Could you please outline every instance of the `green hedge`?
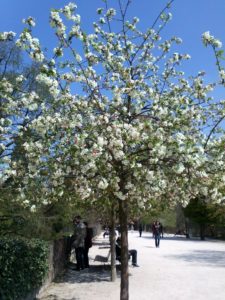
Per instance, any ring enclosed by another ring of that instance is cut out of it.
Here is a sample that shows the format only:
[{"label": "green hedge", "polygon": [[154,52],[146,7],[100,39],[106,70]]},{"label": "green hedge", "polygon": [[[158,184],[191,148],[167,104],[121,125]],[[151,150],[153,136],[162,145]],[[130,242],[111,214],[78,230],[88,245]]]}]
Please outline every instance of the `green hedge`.
[{"label": "green hedge", "polygon": [[41,285],[47,273],[48,269],[48,262],[49,248],[47,243],[43,241],[35,239],[30,240],[22,239],[4,238],[0,238],[0,299],[5,300],[16,300],[23,299],[30,292]]}]

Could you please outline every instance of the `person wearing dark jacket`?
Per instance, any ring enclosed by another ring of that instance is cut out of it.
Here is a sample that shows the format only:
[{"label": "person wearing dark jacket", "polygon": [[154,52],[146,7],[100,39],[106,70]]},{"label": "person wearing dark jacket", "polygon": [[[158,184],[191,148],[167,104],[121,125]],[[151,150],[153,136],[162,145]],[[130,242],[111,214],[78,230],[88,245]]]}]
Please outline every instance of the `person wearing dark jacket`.
[{"label": "person wearing dark jacket", "polygon": [[92,246],[93,230],[93,229],[88,227],[88,223],[86,222],[84,222],[84,223],[86,227],[86,236],[84,242],[84,266],[85,268],[89,268],[89,258],[88,256],[89,248],[93,247]]},{"label": "person wearing dark jacket", "polygon": [[79,271],[83,269],[84,269],[84,246],[86,235],[86,228],[85,224],[81,221],[81,217],[80,216],[76,216],[73,221],[74,225],[74,238],[73,245],[72,245],[75,249],[76,256],[77,266],[76,270]]},{"label": "person wearing dark jacket", "polygon": [[154,234],[155,242],[155,246],[158,247],[159,247],[160,241],[160,237],[161,227],[159,221],[156,221],[154,224],[153,232]]},{"label": "person wearing dark jacket", "polygon": [[[136,267],[140,267],[139,266],[137,263],[137,250],[133,249],[129,250],[128,251],[128,255],[132,257],[132,266]],[[119,236],[116,241],[116,259],[119,261],[121,261],[121,239]]]}]

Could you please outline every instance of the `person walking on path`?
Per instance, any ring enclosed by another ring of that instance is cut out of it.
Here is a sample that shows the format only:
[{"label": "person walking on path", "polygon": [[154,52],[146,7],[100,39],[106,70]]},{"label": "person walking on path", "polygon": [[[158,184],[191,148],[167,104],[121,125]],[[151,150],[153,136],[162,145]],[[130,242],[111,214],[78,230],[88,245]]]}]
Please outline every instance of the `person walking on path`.
[{"label": "person walking on path", "polygon": [[76,216],[73,221],[74,225],[74,239],[73,246],[75,249],[77,265],[76,270],[79,271],[83,269],[84,269],[85,265],[84,261],[85,245],[86,232],[86,228],[85,224],[81,221],[81,217],[80,216]]},{"label": "person walking on path", "polygon": [[93,230],[92,228],[88,227],[88,223],[86,222],[84,222],[84,223],[86,227],[86,236],[84,242],[84,266],[85,268],[89,268],[89,258],[88,254],[89,252],[89,248],[93,247],[92,246]]},{"label": "person walking on path", "polygon": [[153,227],[153,232],[155,240],[155,246],[158,247],[159,247],[160,241],[160,225],[159,221],[156,221]]},{"label": "person walking on path", "polygon": [[142,235],[143,227],[141,223],[139,225],[139,235],[141,238]]}]

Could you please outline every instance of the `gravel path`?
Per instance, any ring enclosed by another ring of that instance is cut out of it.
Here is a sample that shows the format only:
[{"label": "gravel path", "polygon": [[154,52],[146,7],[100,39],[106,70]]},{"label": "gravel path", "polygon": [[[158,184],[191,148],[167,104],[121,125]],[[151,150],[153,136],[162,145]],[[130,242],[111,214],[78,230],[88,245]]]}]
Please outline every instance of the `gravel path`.
[{"label": "gravel path", "polygon": [[[188,240],[183,237],[174,237],[171,235],[167,235],[160,241],[160,248],[155,248],[153,240],[150,233],[143,232],[141,239],[136,231],[129,233],[129,248],[137,249],[138,253],[138,260],[139,268],[130,267],[129,290],[130,300],[147,300],[151,299],[158,300],[225,300],[225,242],[212,240],[203,241],[195,240]],[[44,300],[119,300],[120,286],[119,270],[117,279],[115,283],[110,282],[110,267],[101,263],[90,260],[91,266],[89,270],[85,270],[78,272],[71,268],[66,272],[65,276],[50,285],[49,288],[37,299]],[[93,260],[96,254],[106,256],[108,252],[106,244],[108,240],[99,236],[96,240],[94,245],[90,250],[90,256]]]}]

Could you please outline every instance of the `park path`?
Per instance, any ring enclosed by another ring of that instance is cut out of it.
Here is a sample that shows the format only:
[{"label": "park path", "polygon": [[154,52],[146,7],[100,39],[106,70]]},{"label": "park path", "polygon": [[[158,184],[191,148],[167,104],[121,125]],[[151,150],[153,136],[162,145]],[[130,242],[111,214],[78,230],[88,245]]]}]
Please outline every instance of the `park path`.
[{"label": "park path", "polygon": [[[138,260],[139,268],[130,267],[129,288],[130,300],[202,300],[225,300],[225,242],[212,240],[201,241],[197,240],[188,240],[183,237],[175,237],[168,235],[161,239],[160,248],[155,248],[153,240],[150,233],[143,232],[142,237],[139,237],[138,232],[129,232],[129,248],[135,248],[138,252]],[[99,263],[91,261],[91,269],[78,272],[69,268],[63,277],[51,284],[48,288],[38,299],[41,300],[119,300],[120,285],[119,270],[116,282],[110,282],[110,277],[109,266]],[[96,240],[94,245],[90,250],[90,257],[93,259],[97,254],[102,255],[107,255],[108,251],[106,244],[107,239],[100,236]]]}]

